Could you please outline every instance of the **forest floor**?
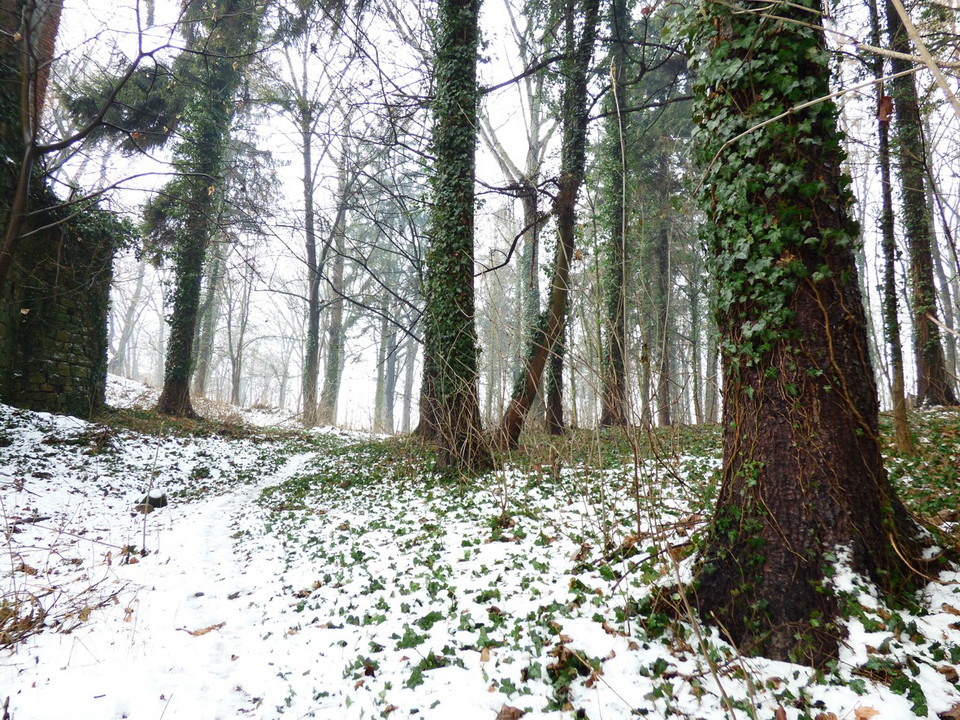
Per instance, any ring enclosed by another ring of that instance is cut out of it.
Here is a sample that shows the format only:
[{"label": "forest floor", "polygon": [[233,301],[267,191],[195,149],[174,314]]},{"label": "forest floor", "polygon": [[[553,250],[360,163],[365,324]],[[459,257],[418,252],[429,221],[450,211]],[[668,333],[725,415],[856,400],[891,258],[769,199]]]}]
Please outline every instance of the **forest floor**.
[{"label": "forest floor", "polygon": [[[172,423],[138,408],[150,398],[135,386],[112,378],[109,399],[114,408],[95,423],[0,406],[0,506],[5,530],[0,581],[0,705],[13,720],[80,718],[422,718],[508,720],[519,718],[809,718],[960,718],[960,572],[947,572],[905,607],[886,608],[866,581],[845,571],[839,548],[834,588],[855,600],[838,663],[818,669],[738,655],[712,627],[700,626],[679,607],[676,614],[658,610],[679,599],[675,587],[688,579],[714,499],[720,440],[716,427],[647,434],[573,432],[564,439],[533,438],[498,471],[470,481],[447,481],[432,472],[430,455],[410,439],[387,439],[331,430],[304,433],[270,412],[221,413],[220,420]],[[921,450],[909,458],[887,452],[891,475],[914,513],[941,528],[941,543],[955,543],[960,495],[960,412],[932,411],[912,416]],[[149,494],[166,496],[167,506],[144,515],[134,508]]]}]

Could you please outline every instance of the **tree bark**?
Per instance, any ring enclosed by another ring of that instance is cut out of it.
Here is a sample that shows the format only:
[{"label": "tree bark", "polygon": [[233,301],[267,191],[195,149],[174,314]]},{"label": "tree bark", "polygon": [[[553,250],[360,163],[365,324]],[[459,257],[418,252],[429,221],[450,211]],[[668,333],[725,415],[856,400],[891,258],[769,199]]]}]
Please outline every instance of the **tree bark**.
[{"label": "tree bark", "polygon": [[343,235],[345,231],[342,225],[344,219],[338,218],[338,227],[334,228],[335,244],[334,256],[331,263],[330,282],[331,297],[329,304],[326,349],[327,354],[324,372],[324,381],[316,415],[317,425],[335,425],[337,421],[337,408],[343,368],[343,357],[345,342],[345,333],[343,324],[344,302],[343,294],[344,286],[344,271],[345,267]]},{"label": "tree bark", "polygon": [[[889,353],[892,375],[891,394],[896,447],[901,453],[914,453],[914,445],[910,431],[906,408],[904,370],[896,285],[896,255],[895,222],[893,205],[889,140],[889,97],[884,94],[883,84],[878,86],[878,137],[879,143],[878,162],[881,174],[882,208],[880,222],[884,268],[883,293],[883,312],[884,330]],[[870,0],[869,6],[874,44],[879,47],[881,34],[879,14],[876,0]],[[883,78],[883,58],[878,55],[874,61],[874,73],[877,78]]]},{"label": "tree bark", "polygon": [[[309,102],[303,102],[300,119],[302,170],[302,187],[304,207],[305,239],[307,282],[307,332],[304,353],[304,362],[302,379],[303,395],[302,424],[306,427],[312,427],[318,423],[317,389],[319,369],[320,345],[320,270],[318,264],[313,195],[314,187],[312,149],[313,121],[312,108]],[[306,63],[304,63],[304,77],[306,74]]]},{"label": "tree bark", "polygon": [[[903,224],[907,238],[911,274],[915,353],[917,365],[917,405],[957,405],[957,397],[947,374],[944,354],[937,325],[936,292],[933,278],[932,245],[935,241],[926,203],[924,170],[926,159],[923,137],[923,128],[914,74],[909,74],[890,80],[895,112],[899,173],[902,194]],[[900,53],[910,53],[911,46],[906,29],[891,1],[887,0],[887,26],[891,49]],[[892,57],[891,66],[894,73],[901,73],[912,68],[910,61]]]},{"label": "tree bark", "polygon": [[[743,651],[817,666],[838,655],[841,599],[831,584],[829,568],[846,568],[869,575],[881,592],[892,593],[911,586],[912,572],[903,558],[916,558],[915,528],[890,485],[883,467],[878,434],[878,407],[853,250],[858,232],[847,211],[852,200],[841,172],[842,153],[834,104],[823,102],[797,111],[798,104],[829,94],[823,32],[805,25],[823,12],[819,0],[775,7],[789,21],[772,23],[761,14],[707,1],[699,33],[711,52],[697,67],[698,157],[706,167],[703,199],[708,218],[705,234],[717,284],[717,306],[722,336],[724,384],[722,484],[698,575],[694,600],[704,621],[715,623]],[[783,117],[724,145],[745,130],[783,113]],[[733,75],[727,70],[734,59],[742,70]]]},{"label": "tree bark", "polygon": [[193,395],[203,397],[206,392],[206,386],[212,363],[215,337],[219,315],[219,295],[223,269],[223,261],[221,247],[215,246],[211,255],[207,286],[199,312],[198,331],[196,343],[196,359],[193,377]]},{"label": "tree bark", "polygon": [[[557,253],[550,288],[550,298],[528,350],[525,366],[497,431],[497,443],[502,447],[516,446],[527,413],[537,393],[546,362],[565,322],[570,271],[575,239],[576,203],[585,168],[586,133],[589,119],[587,109],[587,76],[592,59],[597,30],[599,0],[566,0],[565,27],[566,41],[565,84],[562,108],[563,136],[561,154],[561,173],[558,192],[554,204],[558,233]],[[582,16],[581,32],[578,40],[575,29],[578,14]]]},{"label": "tree bark", "polygon": [[605,310],[604,334],[606,338],[601,359],[602,385],[600,426],[605,427],[626,425],[625,314],[626,220],[625,151],[622,117],[620,111],[621,103],[626,100],[625,64],[627,53],[626,43],[629,38],[629,20],[626,0],[612,0],[610,7],[610,20],[611,92],[608,107],[612,112],[607,123],[606,157],[608,190],[607,211],[609,222],[609,238],[606,243],[604,276],[602,286]]},{"label": "tree bark", "polygon": [[244,0],[223,0],[210,14],[198,19],[191,16],[192,11],[207,13],[212,9],[194,8],[185,15],[185,21],[196,20],[190,27],[190,32],[204,35],[204,54],[197,66],[196,86],[183,114],[188,128],[175,153],[175,162],[179,175],[170,188],[182,224],[177,229],[173,251],[174,279],[173,302],[168,321],[170,326],[164,373],[164,384],[157,406],[158,412],[178,416],[194,417],[189,387],[205,255],[217,225],[222,194],[224,167],[231,122],[235,111],[234,94],[241,84],[244,68],[235,59],[239,50],[251,46],[258,33],[260,17],[257,11],[243,5]]},{"label": "tree bark", "polygon": [[435,94],[432,102],[434,167],[433,171],[430,240],[426,261],[426,302],[425,351],[430,360],[425,365],[424,389],[434,394],[421,408],[433,411],[432,426],[437,433],[439,466],[469,473],[488,463],[489,455],[482,437],[478,390],[478,352],[475,323],[474,268],[474,187],[478,108],[477,63],[479,0],[440,0],[438,10]]}]

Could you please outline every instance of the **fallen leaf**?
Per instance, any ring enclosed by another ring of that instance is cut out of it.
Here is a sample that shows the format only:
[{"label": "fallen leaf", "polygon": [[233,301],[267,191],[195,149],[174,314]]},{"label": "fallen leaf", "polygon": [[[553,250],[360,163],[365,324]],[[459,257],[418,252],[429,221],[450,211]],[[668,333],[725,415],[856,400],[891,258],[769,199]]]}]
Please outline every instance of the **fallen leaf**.
[{"label": "fallen leaf", "polygon": [[398,709],[398,706],[391,704],[385,707],[383,711],[383,715],[387,715]]},{"label": "fallen leaf", "polygon": [[490,660],[490,647],[485,647],[481,649],[480,657],[480,661],[484,663]]},{"label": "fallen leaf", "polygon": [[944,712],[938,714],[939,720],[960,720],[960,704],[956,704],[948,710]]},{"label": "fallen leaf", "polygon": [[941,605],[941,609],[945,612],[953,615],[960,616],[960,610],[945,602]]},{"label": "fallen leaf", "polygon": [[131,622],[133,616],[134,610],[130,607],[125,608],[125,613],[124,622]]},{"label": "fallen leaf", "polygon": [[943,675],[948,682],[955,684],[960,680],[960,676],[955,668],[949,665],[945,665],[938,668],[938,672]]},{"label": "fallen leaf", "polygon": [[197,630],[190,630],[186,628],[177,628],[195,637],[207,634],[214,630],[218,630],[225,626],[225,621],[217,624],[209,626],[205,628]]},{"label": "fallen leaf", "polygon": [[782,705],[780,705],[775,712],[774,720],[786,720],[787,716],[786,717],[786,712]]},{"label": "fallen leaf", "polygon": [[819,713],[815,716],[814,720],[838,720],[837,715],[831,712],[826,712],[824,713]]},{"label": "fallen leaf", "polygon": [[855,714],[856,720],[867,720],[879,714],[879,711],[869,706],[862,706],[855,709]]},{"label": "fallen leaf", "polygon": [[496,720],[519,720],[525,713],[523,710],[504,704],[496,716]]}]

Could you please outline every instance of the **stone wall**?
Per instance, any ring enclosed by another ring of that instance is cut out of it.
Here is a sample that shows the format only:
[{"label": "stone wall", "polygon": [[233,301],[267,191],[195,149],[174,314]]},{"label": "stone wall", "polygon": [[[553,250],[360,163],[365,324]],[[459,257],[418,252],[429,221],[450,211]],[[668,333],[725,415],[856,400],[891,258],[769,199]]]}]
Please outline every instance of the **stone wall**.
[{"label": "stone wall", "polygon": [[26,229],[0,305],[0,400],[19,407],[90,417],[102,408],[104,401],[107,343],[106,325],[113,256],[120,238],[117,232],[122,227],[110,213],[93,208],[67,219],[58,219],[56,211],[45,213]]}]

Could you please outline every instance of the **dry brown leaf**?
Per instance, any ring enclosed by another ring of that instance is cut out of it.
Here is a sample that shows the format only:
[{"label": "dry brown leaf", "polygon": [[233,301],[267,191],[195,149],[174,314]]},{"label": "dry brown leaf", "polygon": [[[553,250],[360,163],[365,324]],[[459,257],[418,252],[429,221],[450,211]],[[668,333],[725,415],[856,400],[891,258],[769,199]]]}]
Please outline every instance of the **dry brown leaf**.
[{"label": "dry brown leaf", "polygon": [[519,720],[525,713],[523,710],[504,704],[496,716],[496,720]]},{"label": "dry brown leaf", "polygon": [[85,622],[87,621],[93,609],[88,606],[86,606],[80,610],[78,614],[79,621]]},{"label": "dry brown leaf", "polygon": [[383,715],[387,715],[398,709],[398,706],[391,704],[385,707],[383,711]]},{"label": "dry brown leaf", "polygon": [[354,691],[355,690],[359,688],[365,684],[365,680],[361,679],[357,681],[353,687]]},{"label": "dry brown leaf", "polygon": [[855,714],[856,720],[867,720],[879,714],[879,711],[869,706],[862,706],[855,709]]},{"label": "dry brown leaf", "polygon": [[786,712],[782,705],[778,707],[776,711],[775,710],[774,720],[786,720],[787,716],[786,717]]},{"label": "dry brown leaf", "polygon": [[955,684],[960,680],[960,676],[955,668],[949,665],[945,665],[938,668],[938,672],[943,675],[948,682]]},{"label": "dry brown leaf", "polygon": [[490,647],[485,647],[481,649],[480,657],[480,661],[484,663],[490,660]]},{"label": "dry brown leaf", "polygon": [[130,607],[125,608],[125,613],[124,622],[131,622],[133,616],[134,610]]},{"label": "dry brown leaf", "polygon": [[945,612],[953,615],[960,616],[960,610],[945,602],[941,605],[941,609]]},{"label": "dry brown leaf", "polygon": [[880,122],[884,124],[888,124],[893,113],[893,102],[891,97],[887,95],[882,95],[878,101],[878,111],[877,115]]},{"label": "dry brown leaf", "polygon": [[[222,622],[217,624],[209,626],[205,628],[197,630],[190,630],[186,628],[178,628],[181,630],[195,637],[204,635],[209,633],[214,630],[218,630],[225,626],[226,622]],[[132,609],[130,612],[132,613]]]},{"label": "dry brown leaf", "polygon": [[937,715],[942,720],[960,720],[960,704],[956,704],[948,710]]},{"label": "dry brown leaf", "polygon": [[814,720],[838,720],[837,715],[831,712],[826,712],[824,713],[819,713],[815,716]]}]

